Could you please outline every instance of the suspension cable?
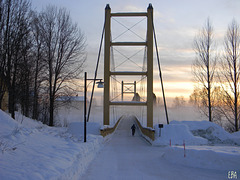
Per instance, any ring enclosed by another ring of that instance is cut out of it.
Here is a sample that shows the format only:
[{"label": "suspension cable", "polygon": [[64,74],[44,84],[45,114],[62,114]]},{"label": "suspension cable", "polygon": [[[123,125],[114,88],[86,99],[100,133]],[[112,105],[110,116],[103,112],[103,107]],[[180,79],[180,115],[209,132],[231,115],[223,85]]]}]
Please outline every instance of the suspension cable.
[{"label": "suspension cable", "polygon": [[146,40],[144,39],[136,33],[133,31],[131,29],[140,23],[144,20],[146,19],[144,18],[130,27],[129,28],[125,25],[119,21],[114,18],[112,19],[114,20],[121,25],[127,29],[128,30],[126,30],[112,40],[114,41],[115,40],[124,34],[128,31],[132,32],[134,34],[138,37],[143,40]]},{"label": "suspension cable", "polygon": [[152,25],[154,34],[154,38],[155,44],[156,52],[158,63],[159,75],[161,83],[162,90],[163,96],[164,105],[165,109],[165,113],[167,122],[168,125],[169,123],[167,108],[166,101],[164,90],[164,87],[163,82],[161,69],[160,64],[158,49],[157,43],[155,30],[153,20],[153,15],[152,17]]},{"label": "suspension cable", "polygon": [[[115,68],[114,52],[112,45],[110,48],[111,51],[110,56],[110,65],[111,63],[110,69],[111,71],[115,71],[116,67]],[[115,124],[117,120],[116,121],[117,117],[117,111],[115,106],[111,106],[110,111],[110,113],[112,113],[112,119],[114,124]],[[112,85],[112,94],[111,94],[113,98],[116,94],[117,92],[116,88],[117,90],[117,82],[115,82],[111,81],[110,86],[111,87]],[[110,32],[110,40],[112,43],[112,35]],[[113,76],[115,78],[116,78],[114,74]],[[111,116],[111,114],[109,115]]]},{"label": "suspension cable", "polygon": [[102,33],[101,39],[100,46],[98,54],[97,63],[95,71],[94,79],[93,84],[91,95],[89,106],[87,119],[87,123],[89,120],[90,114],[92,102],[94,91],[94,89],[96,81],[97,74],[100,58],[100,57],[102,46],[104,36],[105,28],[105,20],[104,23]]},{"label": "suspension cable", "polygon": [[113,49],[116,51],[125,58],[126,58],[126,60],[116,66],[115,68],[117,68],[123,64],[128,61],[130,61],[134,64],[140,68],[143,68],[137,64],[137,63],[130,59],[132,58],[142,51],[144,48],[141,49],[136,52],[129,57],[124,54],[120,51],[115,48]]}]

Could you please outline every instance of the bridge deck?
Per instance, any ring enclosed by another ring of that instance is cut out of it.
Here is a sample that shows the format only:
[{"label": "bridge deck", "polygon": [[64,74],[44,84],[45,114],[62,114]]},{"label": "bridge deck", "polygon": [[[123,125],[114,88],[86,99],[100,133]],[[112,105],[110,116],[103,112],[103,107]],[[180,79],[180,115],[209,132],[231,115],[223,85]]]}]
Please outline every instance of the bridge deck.
[{"label": "bridge deck", "polygon": [[[136,136],[132,137],[131,132],[131,127],[134,122],[134,118],[128,117],[122,119],[117,128],[111,139],[105,146],[98,156],[91,164],[88,170],[85,175],[84,179],[88,180],[99,179],[132,179],[136,179],[133,177],[139,177],[136,174],[136,164],[139,163],[144,166],[146,165],[148,150],[151,146],[141,137],[137,130],[135,135]],[[139,159],[139,157],[144,157],[143,159]],[[138,169],[138,173],[142,173]],[[148,167],[143,167],[146,168]]]}]

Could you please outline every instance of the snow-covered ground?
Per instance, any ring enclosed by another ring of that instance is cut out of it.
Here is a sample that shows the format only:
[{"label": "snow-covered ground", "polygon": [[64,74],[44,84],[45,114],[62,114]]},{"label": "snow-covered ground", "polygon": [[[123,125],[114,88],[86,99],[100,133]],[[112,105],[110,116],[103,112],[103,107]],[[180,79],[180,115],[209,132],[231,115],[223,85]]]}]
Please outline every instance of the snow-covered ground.
[{"label": "snow-covered ground", "polygon": [[[77,133],[77,131],[82,132],[83,127],[81,123],[68,126],[71,128],[49,127],[39,122],[20,116],[19,115],[16,119],[23,123],[22,124],[12,119],[5,113],[0,110],[0,180],[23,179],[35,180],[40,179],[78,179],[86,169],[88,165],[94,158],[96,154],[102,146],[104,138],[99,135],[88,135],[87,139],[87,143],[83,143],[82,133]],[[97,133],[93,131],[97,127],[91,125],[93,134]]]},{"label": "snow-covered ground", "polygon": [[[134,118],[128,116],[121,121],[111,140],[106,144],[102,150],[91,164],[82,178],[87,180],[102,179],[113,179],[117,180],[124,179],[149,179],[153,180],[162,179],[166,180],[173,179],[205,179],[228,179],[228,171],[240,173],[240,148],[236,146],[186,146],[185,155],[183,146],[159,146],[161,147],[152,146],[140,136],[138,132],[135,137],[132,137],[130,127],[134,122]],[[166,130],[171,130],[170,134],[181,136],[183,131],[173,132],[170,127]],[[189,130],[188,133],[183,134],[183,137],[187,138],[190,134]]]},{"label": "snow-covered ground", "polygon": [[169,145],[170,143],[173,145],[182,145],[184,141],[186,145],[217,145],[215,144],[222,145],[236,145],[240,146],[240,139],[239,132],[238,132],[231,134],[227,132],[220,126],[214,123],[207,121],[171,121],[169,125],[163,125],[163,128],[159,129],[157,124],[156,126],[155,124],[155,136],[156,140],[152,143],[155,145]]},{"label": "snow-covered ground", "polygon": [[[0,179],[73,179],[122,179],[233,179],[240,178],[240,133],[229,134],[216,124],[205,121],[201,121],[197,122],[193,121],[172,121],[169,125],[165,125],[161,132],[161,137],[156,133],[156,140],[152,146],[142,138],[137,131],[135,138],[131,136],[130,127],[133,122],[132,116],[126,116],[119,125],[114,134],[104,138],[99,135],[100,124],[96,123],[88,123],[88,132],[87,143],[84,143],[82,135],[83,129],[83,124],[79,122],[72,122],[66,127],[49,127],[38,122],[24,117],[18,114],[17,121],[12,119],[5,113],[0,110]],[[183,141],[185,144],[185,150],[184,152]],[[156,132],[160,131],[156,127]]]}]

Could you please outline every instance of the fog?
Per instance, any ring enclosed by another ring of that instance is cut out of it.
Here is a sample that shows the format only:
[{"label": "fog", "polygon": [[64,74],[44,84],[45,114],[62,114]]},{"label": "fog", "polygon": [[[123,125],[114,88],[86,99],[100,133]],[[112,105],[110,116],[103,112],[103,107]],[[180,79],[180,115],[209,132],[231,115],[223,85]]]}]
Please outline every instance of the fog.
[{"label": "fog", "polygon": [[[147,116],[146,106],[110,106],[110,125],[114,125],[122,115],[132,115],[136,116],[143,126],[147,126],[147,121],[146,114]],[[200,113],[196,107],[188,106],[181,106],[179,107],[170,107],[166,110],[168,110],[168,114],[169,120],[170,122],[174,120],[179,121],[194,121],[207,120],[207,117],[204,116],[200,114]],[[71,107],[67,106],[69,107],[61,107],[57,112],[55,117],[58,122],[62,125],[66,126],[68,123],[73,122],[80,122],[84,120],[83,113],[83,106],[75,107],[71,106]],[[95,105],[93,105],[91,109],[89,121],[92,122],[96,122],[100,124],[101,125],[103,125],[103,106]],[[154,113],[153,124],[167,124],[165,110],[163,106],[154,106]]]}]

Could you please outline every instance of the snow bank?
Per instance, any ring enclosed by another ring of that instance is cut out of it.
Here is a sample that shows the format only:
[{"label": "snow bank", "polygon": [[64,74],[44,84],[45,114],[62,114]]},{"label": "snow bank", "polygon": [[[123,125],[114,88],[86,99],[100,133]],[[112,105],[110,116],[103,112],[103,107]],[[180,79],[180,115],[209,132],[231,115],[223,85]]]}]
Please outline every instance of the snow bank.
[{"label": "snow bank", "polygon": [[75,132],[71,129],[63,128],[49,127],[38,122],[32,121],[23,117],[25,119],[20,119],[24,124],[24,126],[11,118],[11,117],[0,110],[0,124],[1,122],[0,131],[0,179],[55,179],[68,179],[69,177],[72,179],[78,179],[85,170],[88,165],[102,146],[103,140],[102,136],[88,134],[87,139],[87,143],[83,143],[83,139],[81,135],[77,136]]},{"label": "snow bank", "polygon": [[18,126],[18,124],[15,120],[14,122],[9,115],[5,113],[0,109],[0,125],[1,123],[0,128],[1,128],[0,133],[0,137],[8,135]]},{"label": "snow bank", "polygon": [[224,170],[227,175],[228,170],[239,171],[240,159],[240,151],[239,147],[229,146],[186,146],[185,154],[185,158],[184,155],[184,151],[183,147],[166,147],[166,149],[162,155],[161,158],[170,162],[177,165],[187,166],[193,168],[195,168],[194,167],[203,169]]},{"label": "snow bank", "polygon": [[240,136],[233,135],[224,130],[222,127],[212,122],[206,121],[172,121],[171,124],[182,124],[187,125],[194,136],[198,136],[207,139],[209,144],[225,144],[236,145],[240,145]]},{"label": "snow bank", "polygon": [[159,137],[160,135],[159,134],[160,130],[158,126],[154,126],[156,134],[155,138],[156,140],[152,143],[155,145],[169,145],[171,139],[171,144],[174,145],[182,145],[184,140],[186,144],[191,145],[224,144],[236,145],[240,145],[240,137],[237,133],[233,135],[225,131],[223,128],[216,124],[208,121],[171,121],[169,125],[164,125],[164,126],[161,130],[161,137]]},{"label": "snow bank", "polygon": [[42,122],[35,120],[32,119],[24,116],[19,112],[15,112],[15,121],[16,121],[20,124],[25,127],[32,128],[40,128],[44,126],[45,127],[47,127],[47,125],[42,124]]},{"label": "snow bank", "polygon": [[[155,126],[155,131],[156,135],[155,136],[155,140],[153,143],[153,145],[170,145],[171,142],[171,145],[182,145],[184,140],[186,144],[197,145],[201,144],[206,144],[209,142],[205,139],[200,137],[193,136],[193,135],[190,131],[187,125],[181,124],[171,124],[167,125],[163,125],[165,126],[160,130],[157,126]],[[161,135],[160,137],[160,132],[161,130]]]},{"label": "snow bank", "polygon": [[232,133],[233,136],[237,138],[240,138],[240,131],[239,131]]},{"label": "snow bank", "polygon": [[[71,122],[70,124],[69,122],[68,128],[68,132],[69,132],[75,136],[79,138],[83,137],[84,135],[84,122]],[[101,127],[99,123],[93,122],[87,122],[87,134],[100,135],[100,127]]]}]

